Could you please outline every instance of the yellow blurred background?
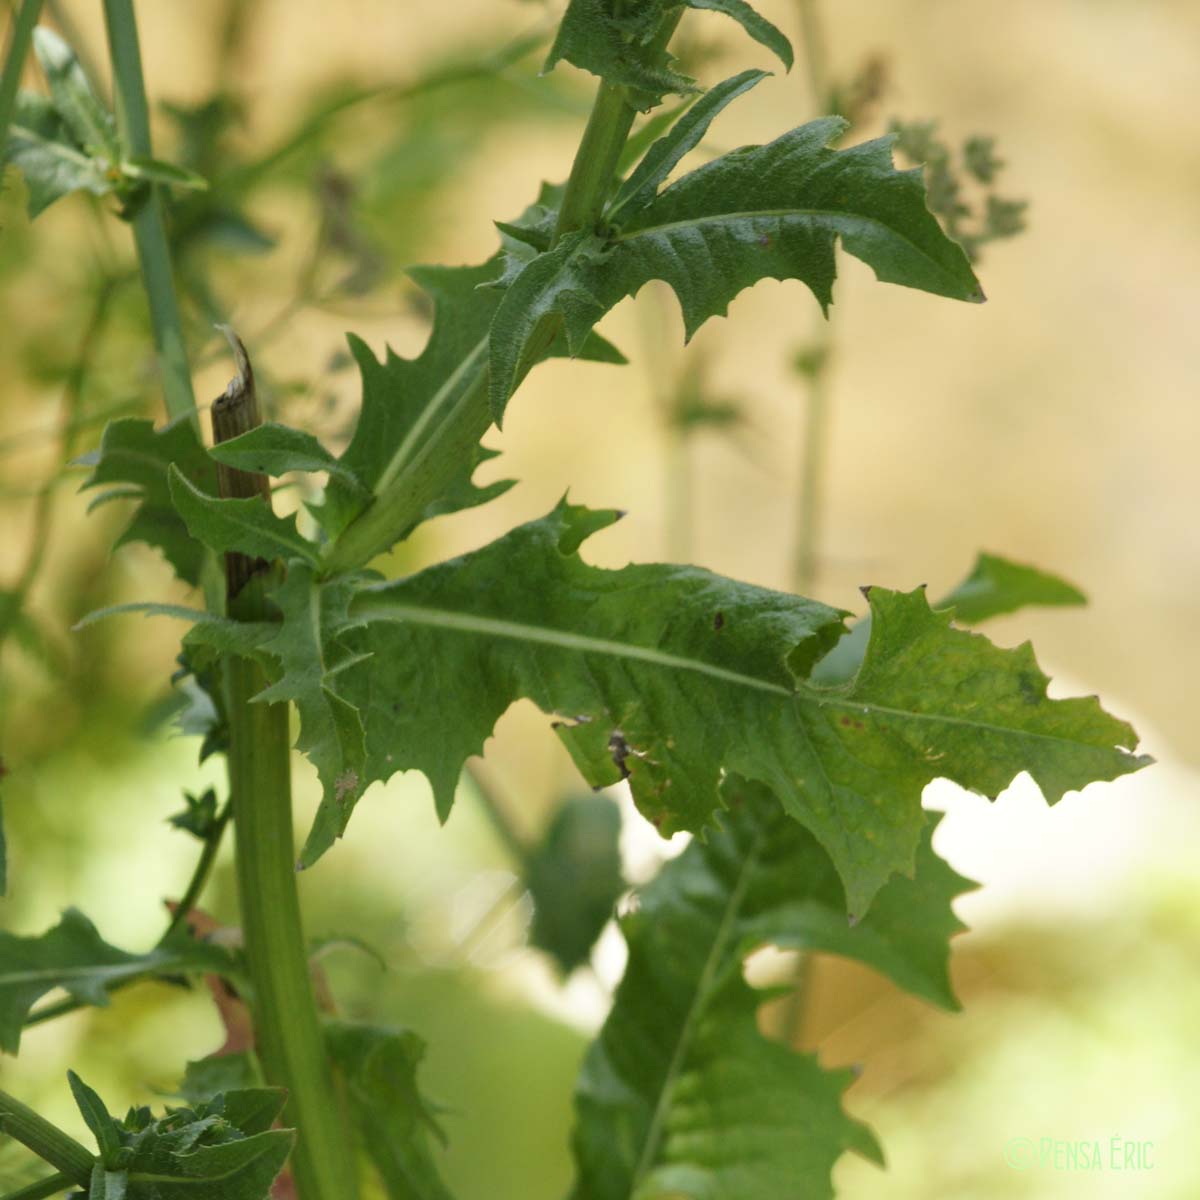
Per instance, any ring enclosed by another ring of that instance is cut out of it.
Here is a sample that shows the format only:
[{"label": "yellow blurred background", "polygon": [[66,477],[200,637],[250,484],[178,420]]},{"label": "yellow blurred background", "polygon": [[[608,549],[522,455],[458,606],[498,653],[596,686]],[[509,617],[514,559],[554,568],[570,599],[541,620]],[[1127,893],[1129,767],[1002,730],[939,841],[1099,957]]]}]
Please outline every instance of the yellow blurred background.
[{"label": "yellow blurred background", "polygon": [[[1195,1197],[1200,1171],[1188,1134],[1200,1120],[1200,890],[1196,878],[1200,543],[1196,525],[1200,414],[1200,6],[1192,0],[819,0],[832,75],[845,78],[879,55],[889,87],[856,139],[884,132],[888,118],[936,120],[947,141],[994,134],[1006,165],[1001,191],[1030,201],[1027,232],[986,249],[979,271],[990,302],[978,308],[876,283],[863,265],[840,255],[832,323],[831,419],[816,595],[860,610],[859,584],[949,589],[982,548],[1065,575],[1091,597],[1087,609],[1029,610],[987,627],[1005,645],[1029,638],[1065,693],[1100,693],[1109,709],[1133,720],[1159,765],[1118,785],[1069,796],[1051,811],[1019,784],[993,807],[943,788],[928,802],[949,809],[939,848],[987,887],[959,904],[973,931],[955,940],[954,974],[966,1012],[929,1011],[857,967],[818,961],[802,1040],[826,1065],[863,1064],[846,1103],[880,1134],[890,1170],[846,1160],[835,1176],[844,1197]],[[536,51],[494,73],[473,68],[520,33],[550,31],[558,6],[510,1],[216,0],[138,5],[151,101],[197,107],[218,93],[241,106],[216,149],[221,170],[283,145],[325,101],[358,96],[247,191],[242,216],[273,245],[248,255],[245,228],[195,242],[184,261],[198,395],[216,397],[231,373],[210,322],[228,316],[247,342],[273,413],[339,441],[353,420],[358,380],[344,362],[345,331],[411,356],[429,328],[405,263],[481,261],[496,247],[492,219],[515,217],[545,180],[565,177],[589,105],[590,82],[568,66],[540,79]],[[104,602],[183,596],[156,555],[139,545],[108,554],[122,515],[111,505],[88,517],[55,433],[103,270],[124,279],[133,263],[128,231],[97,203],[69,196],[30,225],[14,175],[0,198],[0,588],[18,581],[34,542],[48,546],[28,597],[45,645],[5,644],[0,713],[11,893],[0,905],[4,928],[39,933],[70,903],[86,910],[109,940],[135,950],[151,943],[191,867],[192,847],[164,823],[185,787],[217,776],[195,766],[195,744],[148,728],[147,713],[166,694],[179,628],[132,619],[70,634],[71,623]],[[429,1040],[428,1089],[447,1106],[446,1176],[463,1200],[553,1200],[568,1187],[572,1076],[617,970],[611,943],[564,987],[523,940],[526,917],[503,846],[466,795],[439,831],[423,779],[405,776],[367,795],[342,843],[301,880],[311,933],[363,937],[390,963],[387,973],[348,950],[326,962],[347,1011],[410,1025]],[[634,365],[545,364],[522,387],[481,477],[521,481],[488,507],[429,523],[390,564],[403,571],[475,546],[548,509],[560,495],[629,513],[587,549],[601,565],[665,558],[681,545],[669,494],[679,455],[662,412],[686,362],[701,362],[706,393],[739,405],[735,429],[699,431],[690,443],[690,556],[705,567],[775,588],[790,585],[805,385],[788,364],[819,335],[817,306],[800,284],[764,282],[697,334],[685,360],[675,301],[651,287],[601,325]],[[113,1006],[29,1031],[19,1060],[0,1063],[2,1084],[75,1129],[62,1077],[69,1064],[119,1105],[150,1098],[222,1037],[204,997],[150,984],[120,994]],[[93,448],[107,410],[161,416],[142,295],[126,278],[89,353],[73,455]],[[575,777],[544,716],[523,705],[504,717],[487,763],[521,830],[535,835]],[[1004,1158],[1011,1138],[1107,1139],[1154,1141],[1153,1167],[1124,1175],[1014,1169]],[[714,149],[767,140],[815,114],[800,54],[795,71],[767,81],[713,126]],[[684,24],[698,74],[709,84],[768,57],[716,14],[695,13]],[[66,0],[47,8],[107,89],[99,5]],[[225,861],[205,903],[220,919],[236,920],[232,876]],[[799,39],[795,0],[760,0],[761,11]],[[157,112],[156,152],[181,154],[180,122]],[[49,527],[35,526],[39,489],[55,479]],[[629,814],[631,853],[654,854]],[[301,803],[312,809],[314,780],[299,766]],[[411,87],[449,66],[438,89]]]}]

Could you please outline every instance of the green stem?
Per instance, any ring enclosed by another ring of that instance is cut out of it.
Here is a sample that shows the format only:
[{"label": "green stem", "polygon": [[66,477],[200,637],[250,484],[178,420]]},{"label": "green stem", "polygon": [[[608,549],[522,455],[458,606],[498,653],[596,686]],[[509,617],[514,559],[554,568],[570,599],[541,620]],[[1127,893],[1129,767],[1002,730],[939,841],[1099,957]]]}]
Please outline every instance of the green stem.
[{"label": "green stem", "polygon": [[[289,706],[252,702],[269,682],[261,665],[248,659],[230,656],[225,665],[230,742],[228,760],[235,830],[236,866],[246,958],[252,985],[256,1046],[268,1081],[289,1091],[284,1120],[300,1130],[292,1162],[300,1200],[348,1200],[357,1194],[355,1164],[348,1132],[338,1118],[331,1073],[324,1048],[312,985],[297,891],[291,792]],[[226,555],[229,616],[254,622],[271,618],[266,592],[272,572],[239,554]],[[222,442],[259,424],[251,371],[242,351],[239,364],[241,377],[213,406],[214,441]],[[270,494],[266,477],[221,467],[219,482],[224,499]]]},{"label": "green stem", "polygon": [[[196,902],[207,881],[232,810],[232,804],[227,802],[208,833],[192,876],[186,889],[158,943],[161,947],[183,923]],[[28,1015],[23,1023],[27,1027],[66,1015],[89,1005],[71,996],[38,1009]],[[163,974],[162,968],[158,967],[141,974],[120,978],[106,987],[106,991],[110,994],[130,985]]]},{"label": "green stem", "polygon": [[[796,533],[793,551],[793,586],[798,593],[809,595],[815,584],[818,570],[820,522],[823,499],[827,433],[829,418],[829,371],[831,342],[828,323],[822,320],[814,347],[808,352],[809,366],[805,372],[808,382],[808,396],[800,438]],[[818,115],[831,101],[827,48],[817,0],[797,0],[809,83]]]},{"label": "green stem", "polygon": [[43,0],[24,0],[14,19],[8,51],[0,81],[0,151],[6,145],[9,127],[14,109],[21,75],[41,9]]},{"label": "green stem", "polygon": [[191,878],[182,897],[176,906],[169,923],[160,940],[161,945],[185,923],[188,915],[195,906],[206,884],[232,812],[232,801],[227,801],[209,829]]},{"label": "green stem", "polygon": [[[153,184],[131,221],[145,290],[149,303],[154,338],[160,366],[165,405],[171,420],[186,415],[199,430],[182,322],[177,299],[165,223],[165,211],[161,188]],[[116,94],[119,129],[126,152],[135,157],[152,158],[149,118],[135,16],[131,0],[103,0]]]},{"label": "green stem", "polygon": [[820,116],[829,105],[832,99],[829,80],[827,47],[818,6],[819,0],[797,0],[808,79],[815,108]]},{"label": "green stem", "polygon": [[620,156],[636,116],[636,111],[628,101],[626,89],[620,85],[601,82],[567,182],[552,241],[557,242],[567,233],[593,226],[598,220],[609,196]]},{"label": "green stem", "polygon": [[[476,373],[446,413],[437,417],[424,441],[399,470],[384,477],[373,500],[328,548],[324,566],[329,574],[354,569],[391,548],[402,531],[412,526],[443,486],[448,464],[462,462],[493,423],[487,397],[486,340],[476,350],[473,363],[463,365]],[[620,156],[637,113],[623,88],[602,81],[570,172],[553,240],[597,222],[611,193]],[[532,335],[519,372],[520,377],[541,359],[558,334],[558,318],[548,317],[539,322]],[[659,44],[666,45],[682,14],[680,9],[666,18],[658,36]]]},{"label": "green stem", "polygon": [[0,1200],[43,1200],[48,1197],[56,1196],[74,1187],[76,1183],[68,1176],[60,1172],[27,1185],[12,1192],[6,1193]]},{"label": "green stem", "polygon": [[[801,595],[813,595],[819,570],[821,524],[830,411],[830,361],[831,339],[828,322],[821,320],[814,347],[809,350],[808,393],[801,430],[799,451],[800,477],[798,485],[795,541],[793,551],[793,589]],[[817,116],[832,103],[826,43],[817,0],[797,0],[809,83]],[[778,1032],[784,1044],[797,1047],[802,1037],[811,986],[811,963],[802,951],[797,958],[792,989],[781,1011]]]},{"label": "green stem", "polygon": [[799,455],[800,473],[797,495],[796,533],[793,562],[793,588],[800,595],[811,596],[816,584],[819,570],[820,538],[830,411],[830,334],[824,326],[818,333],[818,344],[813,351],[814,366],[808,377],[807,395],[800,437]]},{"label": "green stem", "polygon": [[67,1176],[75,1184],[88,1188],[95,1159],[93,1155],[81,1144],[18,1100],[0,1090],[0,1129]]}]

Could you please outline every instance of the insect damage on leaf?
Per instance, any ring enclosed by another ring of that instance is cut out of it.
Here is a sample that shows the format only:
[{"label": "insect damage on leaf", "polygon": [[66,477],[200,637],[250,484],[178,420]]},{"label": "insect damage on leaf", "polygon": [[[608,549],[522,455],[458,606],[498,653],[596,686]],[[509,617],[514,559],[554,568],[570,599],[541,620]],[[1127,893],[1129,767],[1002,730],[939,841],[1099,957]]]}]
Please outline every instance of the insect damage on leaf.
[{"label": "insect damage on leaf", "polygon": [[851,683],[817,686],[807,676],[843,633],[843,614],[811,601],[742,584],[693,568],[637,564],[614,571],[588,566],[577,553],[582,540],[617,518],[566,504],[482,549],[392,583],[361,574],[324,582],[297,560],[274,597],[284,619],[275,641],[257,645],[277,680],[264,699],[296,699],[302,716],[300,746],[315,759],[326,793],[301,859],[310,864],[343,832],[363,788],[400,770],[418,768],[430,779],[440,815],[448,815],[463,762],[480,751],[500,716],[518,698],[528,698],[549,714],[573,714],[554,728],[588,782],[600,787],[627,779],[641,812],[663,832],[704,829],[721,808],[720,781],[730,770],[769,787],[784,810],[814,835],[839,870],[851,914],[861,917],[892,874],[910,874],[926,818],[920,803],[923,786],[940,776],[995,797],[1019,771],[1029,771],[1052,803],[1067,791],[1135,770],[1150,760],[1132,753],[1136,735],[1090,700],[1050,700],[1029,647],[1001,651],[930,608],[923,594],[870,589],[873,627],[863,663]]}]

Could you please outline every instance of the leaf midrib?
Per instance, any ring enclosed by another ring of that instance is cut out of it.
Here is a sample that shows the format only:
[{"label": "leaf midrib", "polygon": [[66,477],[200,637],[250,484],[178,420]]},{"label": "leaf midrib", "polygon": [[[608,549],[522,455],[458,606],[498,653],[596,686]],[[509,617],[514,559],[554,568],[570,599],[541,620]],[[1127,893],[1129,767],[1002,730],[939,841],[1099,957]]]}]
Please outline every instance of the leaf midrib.
[{"label": "leaf midrib", "polygon": [[9,127],[10,138],[23,138],[33,144],[50,149],[63,159],[73,161],[78,165],[89,167],[100,177],[101,173],[100,169],[92,158],[62,142],[44,137],[28,127],[13,122]]},{"label": "leaf midrib", "polygon": [[673,231],[745,219],[766,218],[812,217],[859,221],[871,225],[908,246],[920,257],[935,268],[948,279],[954,280],[953,274],[940,262],[902,233],[878,218],[848,210],[801,208],[788,208],[744,210],[696,217],[643,227],[624,233],[619,232],[610,239],[613,243],[628,244],[638,237],[669,234]]},{"label": "leaf midrib", "polygon": [[[478,360],[487,353],[491,333],[485,335],[439,387],[394,452],[380,476],[373,490],[378,495],[388,489],[409,463],[423,435],[448,399],[456,394],[459,383],[467,378],[472,370],[483,370]],[[470,391],[470,384],[461,389],[464,394]],[[453,408],[444,420],[453,415]]]},{"label": "leaf midrib", "polygon": [[405,622],[467,633],[554,646],[566,650],[598,654],[644,662],[667,669],[687,671],[789,699],[796,703],[931,723],[960,726],[972,730],[1101,750],[1111,749],[1069,737],[938,713],[925,713],[897,708],[858,698],[820,695],[807,688],[793,689],[700,660],[684,658],[664,651],[576,633],[489,617],[387,602],[386,598],[371,602],[372,589],[364,590],[355,609],[367,620],[383,620],[400,624]]},{"label": "leaf midrib", "polygon": [[178,955],[150,955],[143,958],[136,958],[122,964],[98,964],[67,967],[33,969],[0,973],[0,989],[53,980],[66,986],[66,982],[82,979],[101,979],[118,978],[122,975],[144,973],[170,967],[186,965],[190,960]]},{"label": "leaf midrib", "polygon": [[751,875],[757,866],[765,835],[760,831],[740,864],[738,877],[722,916],[699,978],[661,1086],[638,1162],[632,1174],[629,1195],[634,1196],[640,1183],[656,1160],[674,1085],[682,1070],[696,1024],[709,998],[713,981],[726,956]]}]

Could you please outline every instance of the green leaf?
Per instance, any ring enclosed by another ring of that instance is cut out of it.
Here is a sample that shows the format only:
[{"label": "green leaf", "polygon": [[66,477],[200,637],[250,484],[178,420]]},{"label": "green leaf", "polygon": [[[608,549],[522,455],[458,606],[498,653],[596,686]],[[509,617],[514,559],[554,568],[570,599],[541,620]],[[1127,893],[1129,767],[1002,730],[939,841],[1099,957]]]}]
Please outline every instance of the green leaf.
[{"label": "green leaf", "polygon": [[[362,660],[339,673],[339,692],[363,717],[367,746],[366,782],[387,778],[397,770],[418,767],[430,778],[440,815],[448,815],[463,761],[480,750],[500,715],[521,695],[565,719],[558,732],[583,766],[593,787],[617,782],[627,770],[642,809],[664,829],[701,828],[717,805],[716,782],[722,760],[712,729],[723,713],[730,741],[757,759],[757,735],[743,720],[758,697],[790,696],[789,658],[802,670],[826,650],[842,629],[839,613],[822,605],[727,581],[695,568],[640,566],[613,573],[588,567],[574,553],[583,539],[618,515],[562,505],[545,519],[521,527],[484,549],[390,585],[360,585],[358,600],[349,605],[350,618],[371,623],[344,633],[346,652],[377,656],[385,672]],[[351,810],[328,790],[300,861],[308,866],[344,829]]]},{"label": "green leaf", "polygon": [[268,560],[297,558],[315,564],[319,559],[318,548],[298,532],[295,513],[285,518],[277,516],[266,499],[260,496],[241,499],[220,499],[206,494],[194,485],[172,464],[168,471],[170,491],[176,510],[183,519],[191,535],[217,553],[236,552]]},{"label": "green leaf", "polygon": [[377,1171],[390,1200],[450,1200],[450,1194],[439,1178],[432,1154],[431,1136],[444,1141],[429,1103],[421,1096],[416,1077],[426,1044],[413,1032],[333,1021],[325,1025],[326,1044],[336,1070],[344,1082],[356,1131]]},{"label": "green leaf", "polygon": [[186,168],[151,158],[136,157],[122,160],[119,168],[122,173],[132,179],[188,190],[199,191],[207,190],[209,186],[208,181],[197,173]]},{"label": "green leaf", "polygon": [[75,909],[67,909],[56,927],[37,937],[24,937],[0,931],[0,1050],[17,1053],[23,1024],[36,1000],[56,988],[62,988],[75,1000],[84,1005],[107,1006],[109,989],[115,982],[143,975],[187,972],[214,973],[236,978],[238,974],[234,959],[223,948],[193,939],[183,931],[145,954],[129,954],[104,942],[88,918]]},{"label": "green leaf", "polygon": [[[360,651],[347,645],[343,635],[351,625],[347,609],[361,578],[355,575],[340,576],[320,587],[312,568],[293,562],[284,581],[272,591],[271,598],[284,617],[274,638],[262,644],[261,650],[280,664],[274,684],[254,699],[262,703],[294,701],[301,720],[297,747],[314,762],[323,785],[326,800],[318,814],[318,824],[343,811],[347,817],[368,783],[362,713],[338,692],[338,676],[364,663]],[[338,833],[345,822],[336,821]]]},{"label": "green leaf", "polygon": [[273,1182],[285,1163],[295,1141],[293,1130],[272,1130],[202,1147],[188,1152],[173,1152],[149,1142],[133,1160],[128,1170],[132,1196],[139,1200],[268,1200]]},{"label": "green leaf", "polygon": [[686,7],[723,13],[738,22],[749,36],[774,53],[789,71],[794,61],[791,43],[780,30],[760,15],[744,0],[684,0]]},{"label": "green leaf", "polygon": [[310,433],[275,423],[266,423],[239,436],[213,446],[208,453],[221,464],[246,472],[266,474],[277,478],[294,471],[310,473],[325,472],[341,477],[353,488],[358,486],[357,477],[351,469],[341,463]]},{"label": "green leaf", "polygon": [[613,800],[603,794],[572,796],[558,808],[540,843],[532,850],[525,872],[525,883],[533,900],[534,910],[530,942],[552,956],[565,975],[587,961],[598,937],[613,915],[617,901],[626,888],[619,851],[620,811]]},{"label": "green leaf", "polygon": [[54,107],[42,97],[23,92],[17,98],[15,114],[4,148],[3,161],[18,168],[23,174],[27,190],[27,211],[32,219],[58,199],[74,191],[83,190],[101,196],[112,191],[115,186],[100,164],[79,150]]},{"label": "green leaf", "polygon": [[222,1116],[248,1136],[269,1130],[282,1115],[287,1099],[287,1092],[284,1088],[248,1087],[225,1090]]},{"label": "green leaf", "polygon": [[123,1170],[112,1171],[106,1170],[102,1162],[98,1160],[94,1165],[88,1192],[88,1200],[125,1200],[128,1193],[128,1173]]},{"label": "green leaf", "polygon": [[[999,649],[981,636],[951,627],[952,613],[930,610],[922,589],[906,594],[869,589],[872,626],[865,657],[852,683],[813,692],[824,699],[821,728],[813,734],[828,745],[833,761],[826,766],[827,786],[818,792],[817,806],[828,806],[850,788],[877,804],[909,791],[915,797],[932,778],[946,778],[993,799],[1021,771],[1029,772],[1049,804],[1095,780],[1110,780],[1150,764],[1151,757],[1131,753],[1138,739],[1130,726],[1106,714],[1095,697],[1049,700],[1047,683],[1028,642],[1012,650]],[[856,846],[851,826],[824,842],[846,880],[851,912],[862,913],[875,884],[885,878],[883,863],[891,857],[897,871],[920,821],[919,807],[894,805],[884,827],[868,819],[860,826],[864,841]],[[870,780],[881,766],[888,778],[873,787]],[[801,821],[809,821],[784,799],[787,806]]]},{"label": "green leaf", "polygon": [[95,1138],[100,1152],[100,1160],[107,1168],[114,1169],[118,1166],[116,1158],[121,1148],[121,1140],[117,1124],[109,1114],[99,1096],[72,1071],[68,1070],[68,1081],[75,1101],[85,1122]]},{"label": "green leaf", "polygon": [[294,1142],[294,1131],[267,1129],[282,1109],[285,1095],[280,1089],[234,1090],[187,1108],[169,1109],[163,1117],[155,1119],[147,1108],[132,1108],[122,1123],[113,1120],[96,1094],[71,1073],[71,1085],[92,1131],[103,1128],[101,1159],[92,1180],[91,1197],[114,1200],[127,1196],[132,1200],[266,1200]]},{"label": "green leaf", "polygon": [[74,52],[62,38],[47,27],[39,26],[35,31],[33,41],[34,50],[47,78],[54,106],[77,144],[91,157],[103,156],[108,166],[114,163],[120,156],[115,122],[96,97]]},{"label": "green leaf", "polygon": [[[406,361],[389,351],[382,364],[358,338],[349,341],[363,376],[363,400],[354,437],[339,461],[343,470],[331,478],[324,506],[312,510],[331,539],[353,530],[356,518],[370,518],[382,509],[388,516],[363,551],[357,551],[339,569],[358,567],[387,550],[425,519],[482,504],[507,490],[513,481],[501,481],[479,488],[470,481],[478,466],[496,455],[478,445],[491,423],[486,404],[488,334],[501,294],[494,286],[502,277],[505,255],[498,254],[480,267],[417,267],[408,272],[434,300],[434,323],[428,342],[418,358]],[[581,346],[581,356],[595,361],[622,362],[619,352],[596,336]],[[565,340],[560,338],[542,357],[566,354]],[[394,498],[406,516],[404,520],[389,519]]]},{"label": "green leaf", "polygon": [[[350,337],[350,348],[363,376],[362,405],[354,437],[339,461],[341,470],[331,477],[323,507],[314,511],[332,538],[363,510],[372,492],[382,492],[408,471],[437,472],[439,481],[419,520],[481,504],[508,489],[512,481],[501,481],[480,489],[470,482],[476,468],[493,454],[474,443],[461,454],[425,461],[439,431],[447,428],[486,368],[487,334],[499,297],[483,285],[495,279],[500,260],[495,258],[479,267],[418,267],[409,272],[434,300],[434,327],[423,351],[415,360],[401,359],[390,350],[381,364],[362,340]],[[397,542],[412,529],[396,530]]]},{"label": "green leaf", "polygon": [[622,210],[636,211],[652,201],[660,186],[683,157],[700,143],[714,118],[730,103],[769,76],[765,71],[747,70],[716,85],[695,102],[650,148],[622,185],[605,215],[608,222],[618,221]]},{"label": "green leaf", "polygon": [[932,839],[942,816],[930,813],[921,833],[912,876],[895,875],[880,891],[864,920],[848,922],[845,892],[834,865],[812,834],[782,814],[768,789],[735,776],[727,779],[722,792],[731,813],[721,817],[724,828],[689,850],[716,873],[732,879],[760,834],[765,839],[754,866],[753,883],[739,922],[739,934],[747,947],[769,944],[785,949],[833,953],[867,964],[915,996],[948,1010],[960,1009],[949,978],[950,939],[965,928],[951,908],[953,900],[977,886],[954,871],[932,848]]},{"label": "green leaf", "polygon": [[493,322],[490,349],[490,402],[498,419],[519,380],[523,353],[540,321],[555,314],[564,322],[568,346],[575,352],[601,316],[652,279],[665,279],[680,300],[688,339],[710,316],[723,315],[738,292],[764,278],[804,281],[825,310],[832,301],[835,241],[871,267],[879,279],[962,300],[981,301],[984,297],[961,248],[948,239],[926,207],[920,169],[896,171],[891,164],[890,137],[835,151],[827,144],[847,126],[841,118],[826,118],[807,124],[766,145],[741,148],[689,172],[660,193],[624,203],[615,226],[603,236],[588,229],[566,236],[557,246],[530,261],[508,287]]},{"label": "green leaf", "polygon": [[193,1104],[212,1099],[216,1094],[253,1088],[262,1082],[251,1054],[247,1053],[220,1054],[187,1063],[184,1078],[180,1086],[180,1095]]},{"label": "green leaf", "polygon": [[77,631],[110,617],[136,613],[146,616],[159,616],[188,621],[193,624],[193,628],[185,638],[185,644],[204,646],[223,654],[252,655],[277,633],[277,625],[267,622],[243,622],[183,606],[145,602],[133,602],[106,607],[88,614],[72,628]]},{"label": "green leaf", "polygon": [[617,174],[623,177],[634,167],[651,145],[665,134],[682,116],[696,99],[695,95],[689,95],[643,120],[633,131],[627,139],[617,163]]},{"label": "green leaf", "polygon": [[[1029,646],[1003,652],[930,610],[922,594],[870,593],[875,623],[865,662],[853,683],[836,688],[812,687],[805,677],[841,631],[841,614],[820,604],[730,581],[693,568],[641,565],[608,572],[585,565],[575,551],[585,536],[615,517],[562,504],[548,518],[525,525],[481,550],[394,583],[364,586],[348,613],[369,623],[344,635],[346,652],[377,656],[386,673],[360,662],[339,673],[339,693],[364,716],[368,781],[414,767],[428,775],[442,816],[448,811],[463,761],[481,749],[500,715],[519,697],[561,717],[556,728],[590,785],[605,786],[627,775],[637,806],[664,832],[703,829],[720,806],[719,779],[729,771],[767,784],[790,815],[813,832],[837,866],[852,914],[859,917],[892,873],[911,873],[924,819],[919,800],[925,784],[941,776],[993,797],[1020,771],[1029,771],[1052,804],[1066,791],[1136,770],[1150,760],[1129,753],[1137,738],[1129,726],[1106,715],[1094,698],[1051,701]],[[301,861],[313,862],[350,815],[328,792]]]},{"label": "green leaf", "polygon": [[621,0],[570,0],[554,42],[543,67],[543,74],[564,60],[613,84],[619,84],[631,89],[630,102],[643,111],[653,108],[668,93],[684,94],[699,91],[694,80],[672,69],[672,58],[666,51],[652,44],[667,10],[666,0],[647,0],[634,6],[623,5]]},{"label": "green leaf", "polygon": [[[1012,613],[1028,606],[1042,605],[1051,606],[1080,605],[1087,603],[1084,594],[1063,579],[1035,568],[981,552],[970,574],[947,595],[933,605],[937,609],[953,609],[953,620],[959,624],[972,625],[996,616]],[[871,619],[868,615],[856,623],[814,670],[813,680],[823,684],[840,684],[852,678],[862,662],[870,635]]]},{"label": "green leaf", "polygon": [[212,832],[217,818],[217,798],[215,789],[209,787],[199,796],[185,790],[183,794],[186,806],[184,810],[168,818],[168,823],[180,830],[191,834],[202,841],[207,839]]},{"label": "green leaf", "polygon": [[124,418],[108,423],[98,450],[80,461],[94,468],[83,488],[110,485],[110,490],[92,501],[92,508],[108,499],[138,497],[139,503],[129,524],[117,541],[116,546],[140,540],[161,550],[182,580],[198,585],[206,556],[205,548],[193,538],[175,508],[168,483],[168,467],[173,463],[194,487],[210,495],[218,491],[216,463],[206,453],[191,422],[182,418],[156,430],[149,419]]},{"label": "green leaf", "polygon": [[840,1095],[851,1079],[850,1071],[824,1072],[813,1056],[797,1054],[759,1034],[756,1017],[763,996],[745,983],[741,969],[748,953],[765,943],[826,949],[873,961],[885,946],[894,962],[946,955],[942,938],[908,920],[908,904],[924,890],[941,893],[943,907],[960,882],[945,866],[932,886],[899,879],[881,894],[876,910],[854,929],[847,927],[837,875],[813,838],[781,814],[768,792],[736,786],[730,792],[735,807],[705,841],[696,840],[637,895],[639,903],[621,923],[629,948],[628,964],[608,1019],[585,1058],[576,1094],[577,1120],[574,1144],[579,1173],[578,1200],[735,1197],[739,1200],[776,1200],[787,1195],[819,1200],[831,1197],[830,1168],[848,1148],[880,1161],[879,1150],[870,1132],[841,1112]]},{"label": "green leaf", "polygon": [[937,608],[953,608],[955,621],[972,624],[1031,605],[1059,606],[1087,604],[1086,596],[1071,584],[1058,577],[1035,568],[981,552],[968,576],[938,604]]},{"label": "green leaf", "polygon": [[[666,93],[685,94],[699,90],[692,79],[672,69],[672,57],[658,44],[660,27],[678,5],[676,0],[644,0],[631,6],[622,0],[571,0],[543,69],[548,72],[562,59],[611,83],[632,88],[631,102],[644,111],[660,103]],[[775,53],[789,70],[794,59],[790,43],[780,30],[760,15],[744,0],[681,0],[684,7],[723,13],[738,22],[749,36]]]}]

